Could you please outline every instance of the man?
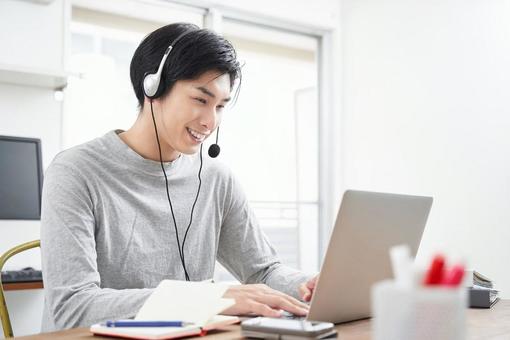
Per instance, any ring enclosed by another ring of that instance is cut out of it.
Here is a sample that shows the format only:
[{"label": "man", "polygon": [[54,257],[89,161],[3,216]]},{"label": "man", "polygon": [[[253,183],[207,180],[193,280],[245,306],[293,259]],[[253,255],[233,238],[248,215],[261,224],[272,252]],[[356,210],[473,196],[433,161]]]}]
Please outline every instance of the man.
[{"label": "man", "polygon": [[224,297],[235,299],[235,305],[226,310],[223,314],[239,315],[251,313],[277,317],[284,310],[300,315],[307,314],[307,305],[297,299],[310,300],[316,279],[281,264],[274,250],[261,231],[239,184],[228,169],[216,161],[202,158],[202,144],[218,127],[224,107],[230,100],[234,83],[240,76],[240,67],[231,44],[216,33],[188,24],[172,24],[154,31],[143,40],[135,52],[131,64],[131,81],[140,106],[140,113],[134,125],[127,131],[111,131],[104,136],[60,153],[46,171],[43,193],[41,242],[45,292],[45,307],[43,331],[89,325],[106,320],[134,317],[154,288],[163,278],[199,281],[212,278],[216,259],[220,262],[243,284],[230,287]]}]

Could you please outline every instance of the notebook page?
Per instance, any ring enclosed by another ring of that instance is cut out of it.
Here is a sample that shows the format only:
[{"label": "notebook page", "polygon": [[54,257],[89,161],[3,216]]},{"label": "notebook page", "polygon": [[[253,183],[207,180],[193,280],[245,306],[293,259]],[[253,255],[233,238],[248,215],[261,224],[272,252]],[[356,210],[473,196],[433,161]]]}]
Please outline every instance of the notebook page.
[{"label": "notebook page", "polygon": [[136,316],[135,320],[174,320],[192,322],[199,326],[203,326],[214,316],[234,304],[234,300],[221,298],[228,288],[228,285],[215,283],[203,282],[191,282],[171,280],[163,280],[149,297]]}]

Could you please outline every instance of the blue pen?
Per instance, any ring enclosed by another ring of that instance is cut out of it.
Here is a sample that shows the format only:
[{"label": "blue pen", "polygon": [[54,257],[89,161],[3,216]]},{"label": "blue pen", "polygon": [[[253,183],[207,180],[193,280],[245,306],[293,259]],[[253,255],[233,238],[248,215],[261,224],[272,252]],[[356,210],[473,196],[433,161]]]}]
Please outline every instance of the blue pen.
[{"label": "blue pen", "polygon": [[106,321],[106,326],[109,327],[181,327],[193,324],[192,323],[180,321],[148,321],[126,320],[121,320],[117,321]]}]

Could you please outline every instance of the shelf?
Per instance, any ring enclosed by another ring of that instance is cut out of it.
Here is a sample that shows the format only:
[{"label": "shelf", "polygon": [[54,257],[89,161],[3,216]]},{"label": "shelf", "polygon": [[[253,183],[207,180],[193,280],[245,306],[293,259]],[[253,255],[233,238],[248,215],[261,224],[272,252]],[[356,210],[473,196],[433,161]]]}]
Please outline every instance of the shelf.
[{"label": "shelf", "polygon": [[30,86],[46,88],[58,90],[64,88],[67,84],[67,80],[68,74],[63,71],[59,71],[27,68],[11,65],[0,64],[0,83],[5,83],[9,84]]},{"label": "shelf", "polygon": [[8,283],[3,283],[3,287],[4,291],[28,290],[31,289],[42,289],[43,287],[43,282],[41,281],[36,281],[32,282],[28,282]]}]

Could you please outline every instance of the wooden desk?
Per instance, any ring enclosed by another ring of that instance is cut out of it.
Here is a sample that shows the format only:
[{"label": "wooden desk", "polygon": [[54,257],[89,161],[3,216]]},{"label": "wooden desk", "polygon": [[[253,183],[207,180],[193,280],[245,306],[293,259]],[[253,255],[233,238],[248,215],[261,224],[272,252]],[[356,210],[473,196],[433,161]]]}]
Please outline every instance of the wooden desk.
[{"label": "wooden desk", "polygon": [[[467,340],[506,340],[510,339],[510,300],[501,300],[491,309],[469,309],[467,315],[468,330],[467,335]],[[371,339],[371,325],[370,320],[362,320],[343,324],[337,326],[339,340],[367,340]],[[101,339],[114,339],[105,337],[95,337],[89,332],[87,328],[78,328],[69,330],[16,338],[25,340],[34,339],[55,339],[59,340],[76,339],[98,340]],[[223,331],[216,331],[209,334],[206,338],[202,337],[201,340],[242,339],[239,325],[224,327]]]},{"label": "wooden desk", "polygon": [[43,281],[35,281],[33,282],[27,282],[7,283],[3,283],[3,287],[4,291],[26,290],[35,289],[42,289],[43,287]]}]

